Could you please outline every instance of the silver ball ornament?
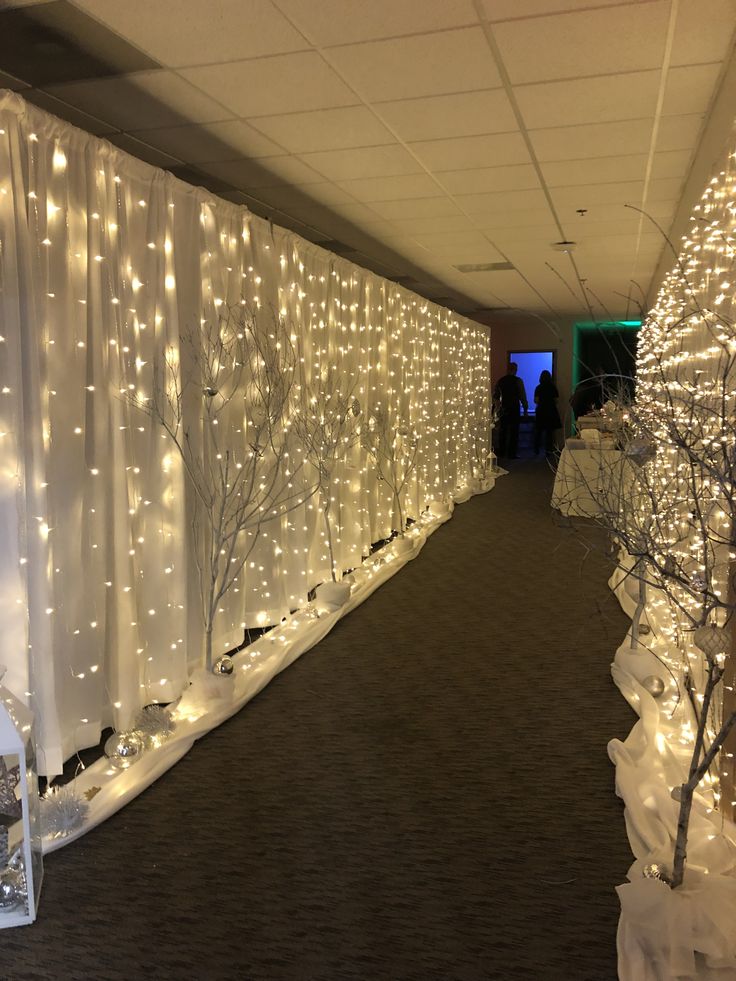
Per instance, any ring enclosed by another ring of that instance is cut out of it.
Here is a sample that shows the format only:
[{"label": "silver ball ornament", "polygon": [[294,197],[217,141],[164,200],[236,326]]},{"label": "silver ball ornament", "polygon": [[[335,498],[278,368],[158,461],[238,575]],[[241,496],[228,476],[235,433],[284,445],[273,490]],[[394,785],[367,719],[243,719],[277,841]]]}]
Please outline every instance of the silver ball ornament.
[{"label": "silver ball ornament", "polygon": [[106,741],[104,749],[106,755],[114,766],[123,769],[127,768],[137,761],[144,750],[144,739],[137,733],[132,731],[115,733]]},{"label": "silver ball ornament", "polygon": [[669,883],[669,878],[664,867],[657,863],[651,863],[645,866],[644,865],[643,874],[644,878],[653,879],[667,883]]},{"label": "silver ball ornament", "polygon": [[213,674],[221,676],[229,676],[233,674],[234,670],[234,664],[231,658],[227,655],[223,655],[215,661],[212,667]]},{"label": "silver ball ornament", "polygon": [[643,679],[641,683],[645,690],[655,698],[659,698],[665,691],[665,685],[663,681],[659,676],[651,675]]},{"label": "silver ball ornament", "polygon": [[9,866],[0,871],[0,909],[9,911],[25,904],[26,894],[25,878],[22,869]]}]

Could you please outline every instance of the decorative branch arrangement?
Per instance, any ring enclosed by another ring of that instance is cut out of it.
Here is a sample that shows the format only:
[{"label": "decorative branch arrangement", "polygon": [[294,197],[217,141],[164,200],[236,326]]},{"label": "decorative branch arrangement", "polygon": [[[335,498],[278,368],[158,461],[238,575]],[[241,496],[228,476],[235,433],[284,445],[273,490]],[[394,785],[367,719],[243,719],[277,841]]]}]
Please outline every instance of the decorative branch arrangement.
[{"label": "decorative branch arrangement", "polygon": [[338,571],[335,552],[335,531],[333,510],[335,483],[342,467],[359,438],[360,403],[355,396],[357,381],[343,377],[334,365],[329,365],[313,382],[304,381],[301,387],[302,400],[293,420],[293,431],[302,448],[306,460],[316,474],[317,494],[325,528],[332,581],[337,581]]},{"label": "decorative branch arrangement", "polygon": [[203,321],[198,329],[184,329],[179,353],[170,350],[163,365],[154,366],[152,397],[131,399],[167,432],[182,461],[193,500],[192,523],[201,592],[207,669],[213,668],[213,632],[219,604],[240,577],[266,523],[302,505],[317,488],[304,482],[303,464],[291,452],[292,395],[296,361],[292,336],[282,317],[253,310],[243,303],[224,309],[216,321]]},{"label": "decorative branch arrangement", "polygon": [[[673,889],[683,884],[690,817],[694,794],[708,775],[736,720],[736,710],[715,697],[724,676],[727,658],[733,655],[730,622],[736,608],[732,566],[736,553],[736,324],[729,316],[702,305],[697,290],[690,286],[686,271],[678,270],[687,285],[679,302],[654,311],[640,343],[637,398],[628,401],[623,391],[608,405],[613,418],[619,420],[615,435],[621,455],[601,455],[598,479],[586,488],[598,507],[595,522],[613,536],[625,574],[639,581],[639,597],[632,627],[631,648],[638,648],[639,621],[647,601],[648,586],[669,607],[674,644],[686,652],[685,685],[696,725],[688,776],[676,793],[680,805],[670,882]],[[717,806],[721,793],[710,775],[712,796]],[[708,372],[698,367],[707,354]],[[577,530],[589,539],[581,524]]]},{"label": "decorative branch arrangement", "polygon": [[395,529],[402,539],[406,529],[406,523],[402,497],[410,478],[416,467],[419,442],[418,434],[404,421],[396,422],[390,418],[381,405],[377,404],[371,410],[360,429],[361,444],[373,462],[379,480],[385,482],[391,492],[393,510],[399,526]]}]

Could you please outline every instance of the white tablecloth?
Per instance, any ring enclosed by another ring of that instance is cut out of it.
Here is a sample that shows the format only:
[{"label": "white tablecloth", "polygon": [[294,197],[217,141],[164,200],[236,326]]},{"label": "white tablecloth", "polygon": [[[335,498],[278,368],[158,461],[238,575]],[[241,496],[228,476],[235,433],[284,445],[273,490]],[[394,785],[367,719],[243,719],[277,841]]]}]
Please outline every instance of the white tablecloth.
[{"label": "white tablecloth", "polygon": [[594,517],[601,512],[594,495],[601,490],[602,482],[622,458],[622,454],[619,450],[585,443],[579,440],[569,440],[563,449],[559,461],[553,491],[551,505],[565,515],[589,517]]}]

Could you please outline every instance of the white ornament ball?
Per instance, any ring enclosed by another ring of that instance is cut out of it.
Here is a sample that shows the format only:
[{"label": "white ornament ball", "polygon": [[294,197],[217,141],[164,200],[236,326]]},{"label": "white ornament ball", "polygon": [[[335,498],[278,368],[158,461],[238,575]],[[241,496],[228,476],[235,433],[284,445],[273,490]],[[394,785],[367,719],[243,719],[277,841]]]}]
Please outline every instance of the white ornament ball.
[{"label": "white ornament ball", "polygon": [[651,675],[643,679],[641,683],[645,690],[655,698],[659,698],[665,691],[665,685],[663,681],[659,676]]}]

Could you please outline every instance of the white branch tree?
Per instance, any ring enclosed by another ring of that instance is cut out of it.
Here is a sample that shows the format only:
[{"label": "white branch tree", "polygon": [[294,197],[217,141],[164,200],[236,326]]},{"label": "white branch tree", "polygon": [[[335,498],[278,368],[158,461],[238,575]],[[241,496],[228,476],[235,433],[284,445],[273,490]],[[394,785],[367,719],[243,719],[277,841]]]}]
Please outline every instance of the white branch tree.
[{"label": "white branch tree", "polygon": [[[733,321],[700,306],[690,293],[685,315],[649,323],[649,345],[639,352],[641,378],[637,397],[632,401],[619,400],[611,414],[622,422],[615,434],[621,458],[602,456],[598,480],[586,489],[597,505],[596,523],[612,534],[624,573],[639,581],[640,593],[632,631],[632,648],[637,642],[638,624],[646,599],[646,587],[652,587],[666,600],[679,635],[680,647],[688,648],[688,634],[700,656],[687,662],[684,681],[695,723],[695,736],[687,778],[678,790],[680,805],[670,882],[674,889],[683,883],[689,826],[694,794],[713,765],[736,720],[736,711],[714,697],[723,679],[732,649],[730,623],[736,607],[732,570],[736,551],[736,330]],[[696,317],[700,344],[706,344],[712,367],[708,376],[694,365],[685,345]],[[584,523],[573,522],[582,536],[589,542]]]},{"label": "white branch tree", "polygon": [[305,459],[311,466],[315,475],[318,499],[326,534],[332,581],[337,581],[338,571],[335,550],[334,506],[336,485],[341,470],[358,438],[360,405],[355,395],[356,381],[346,378],[335,365],[329,365],[312,382],[303,381],[301,388],[301,403],[294,416],[293,431],[303,450]]},{"label": "white branch tree", "polygon": [[290,453],[292,401],[296,358],[291,334],[283,318],[242,304],[221,308],[219,318],[182,331],[179,353],[170,349],[163,364],[154,366],[152,395],[148,398],[133,395],[130,400],[163,427],[180,456],[193,499],[192,526],[202,603],[205,663],[209,670],[213,664],[213,633],[219,605],[243,572],[265,523],[298,507],[315,491],[304,480],[303,465]]},{"label": "white branch tree", "polygon": [[406,524],[403,502],[403,496],[409,480],[416,467],[419,443],[418,434],[405,420],[394,422],[380,405],[374,405],[361,425],[360,434],[361,443],[373,462],[379,480],[385,482],[391,493],[394,513],[399,527],[395,529],[400,537],[404,536]]}]

